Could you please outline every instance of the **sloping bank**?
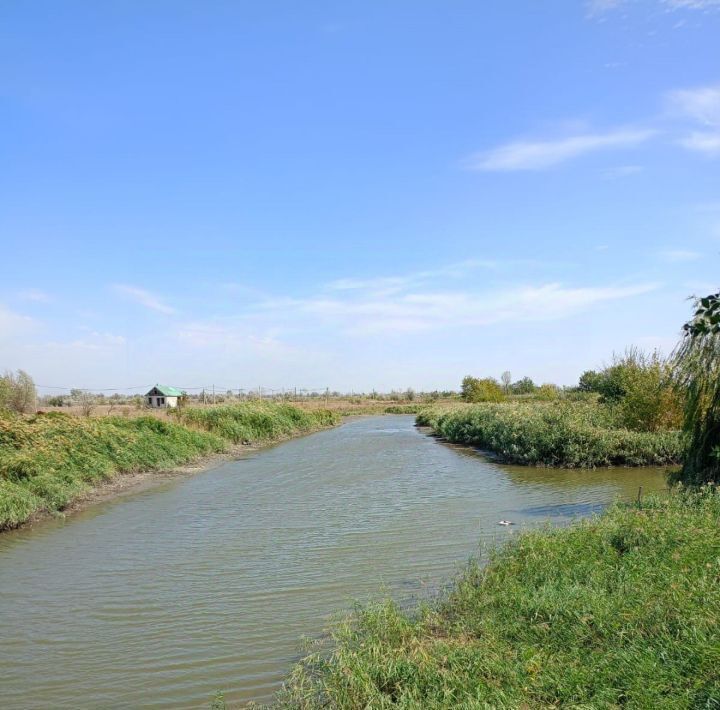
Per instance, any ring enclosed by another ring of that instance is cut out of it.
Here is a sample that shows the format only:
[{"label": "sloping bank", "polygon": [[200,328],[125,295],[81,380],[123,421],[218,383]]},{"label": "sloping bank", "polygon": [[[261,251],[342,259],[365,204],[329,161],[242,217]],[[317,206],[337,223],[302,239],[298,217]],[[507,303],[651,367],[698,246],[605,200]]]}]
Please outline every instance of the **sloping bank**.
[{"label": "sloping bank", "polygon": [[674,431],[641,432],[628,430],[615,424],[611,409],[600,405],[565,402],[544,403],[540,402],[481,404],[461,406],[450,409],[429,409],[418,413],[417,420],[418,425],[431,427],[434,433],[450,442],[474,446],[494,452],[500,459],[508,463],[586,468],[602,466],[660,466],[680,463],[683,452],[683,444],[680,432]]},{"label": "sloping bank", "polygon": [[162,471],[208,455],[228,451],[233,445],[269,443],[337,424],[340,417],[326,410],[307,412],[289,405],[266,403],[245,403],[236,405],[184,410],[177,413],[176,422],[162,421],[150,416],[133,418],[113,417],[82,419],[60,413],[40,414],[28,418],[0,411],[0,531],[18,526],[40,513],[63,510],[74,501],[98,486],[119,475],[141,471]]},{"label": "sloping bank", "polygon": [[720,496],[707,488],[704,492],[652,499],[639,508],[615,506],[604,514],[562,530],[524,533],[492,555],[487,565],[470,564],[441,603],[405,613],[390,601],[359,609],[336,628],[329,642],[295,668],[279,703],[288,708],[534,708],[557,707],[592,708],[712,708],[720,706],[720,508]]}]

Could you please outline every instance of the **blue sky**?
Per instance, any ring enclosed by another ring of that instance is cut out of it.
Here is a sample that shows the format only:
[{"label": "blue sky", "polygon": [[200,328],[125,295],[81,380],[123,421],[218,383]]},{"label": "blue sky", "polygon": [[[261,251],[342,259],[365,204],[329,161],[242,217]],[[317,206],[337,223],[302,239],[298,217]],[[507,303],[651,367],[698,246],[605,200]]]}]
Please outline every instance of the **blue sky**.
[{"label": "blue sky", "polygon": [[670,350],[689,311],[688,295],[717,289],[720,229],[720,0],[615,0],[493,3],[402,0],[394,2],[25,2],[6,0],[0,7],[0,368],[26,368],[43,387],[139,388],[158,381],[184,387],[381,389],[457,387],[462,375],[512,375],[567,384],[629,345]]}]

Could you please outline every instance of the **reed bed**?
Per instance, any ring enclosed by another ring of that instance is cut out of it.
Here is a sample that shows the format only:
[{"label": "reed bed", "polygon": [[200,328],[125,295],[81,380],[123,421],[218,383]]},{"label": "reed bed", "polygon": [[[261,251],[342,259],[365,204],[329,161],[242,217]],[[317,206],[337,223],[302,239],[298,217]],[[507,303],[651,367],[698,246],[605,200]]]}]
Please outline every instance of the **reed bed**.
[{"label": "reed bed", "polygon": [[307,410],[291,405],[259,401],[202,408],[191,408],[176,410],[175,415],[179,422],[214,433],[235,444],[251,444],[278,440],[302,433],[307,433],[338,424],[340,420],[340,415],[325,409]]},{"label": "reed bed", "polygon": [[555,402],[522,402],[468,405],[447,409],[430,409],[420,412],[417,418],[418,425],[431,427],[435,433],[451,442],[473,446],[493,452],[503,461],[510,463],[578,468],[588,468],[606,466],[662,466],[680,463],[683,455],[683,439],[678,431],[643,432],[630,430],[619,426],[612,408],[592,403],[559,401]]},{"label": "reed bed", "polygon": [[563,529],[521,534],[483,561],[472,561],[443,600],[405,612],[390,600],[360,608],[334,627],[330,636],[294,669],[279,702],[285,708],[529,708],[562,707],[587,708],[712,708],[720,706],[720,583],[720,544],[717,533],[720,522],[720,497],[709,488],[696,494],[677,494],[645,501],[641,507],[615,506],[604,514]]}]

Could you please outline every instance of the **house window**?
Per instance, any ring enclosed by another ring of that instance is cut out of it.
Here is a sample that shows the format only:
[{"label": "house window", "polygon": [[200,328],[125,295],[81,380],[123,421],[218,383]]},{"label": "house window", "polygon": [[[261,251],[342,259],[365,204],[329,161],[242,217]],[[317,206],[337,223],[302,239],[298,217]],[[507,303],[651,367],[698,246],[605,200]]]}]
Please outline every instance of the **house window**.
[{"label": "house window", "polygon": [[160,405],[164,405],[165,403],[165,398],[163,397],[159,398],[158,399]]}]

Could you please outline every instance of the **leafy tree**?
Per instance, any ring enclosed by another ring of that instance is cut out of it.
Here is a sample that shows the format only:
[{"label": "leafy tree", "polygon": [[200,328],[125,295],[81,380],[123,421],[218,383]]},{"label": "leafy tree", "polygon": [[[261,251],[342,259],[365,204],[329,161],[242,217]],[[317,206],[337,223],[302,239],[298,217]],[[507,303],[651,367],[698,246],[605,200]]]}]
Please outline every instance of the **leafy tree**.
[{"label": "leafy tree", "polygon": [[578,388],[580,391],[591,392],[596,392],[600,393],[602,391],[605,378],[603,374],[593,370],[588,370],[583,373],[579,379]]},{"label": "leafy tree", "polygon": [[535,391],[536,387],[532,379],[526,376],[511,385],[511,391],[515,394],[521,395],[526,394],[531,394]]},{"label": "leafy tree", "polygon": [[469,375],[463,379],[461,390],[462,398],[468,402],[499,402],[504,400],[505,396],[501,385],[493,378],[478,379]]},{"label": "leafy tree", "polygon": [[36,388],[33,379],[29,374],[22,370],[18,370],[15,372],[6,371],[4,375],[0,380],[0,408],[10,409],[19,413],[27,413],[34,412],[36,408],[37,398]]},{"label": "leafy tree", "polygon": [[684,337],[674,353],[675,376],[677,386],[685,395],[683,428],[688,440],[687,452],[680,478],[688,484],[700,484],[720,481],[720,292],[696,300],[693,318],[684,325]]}]

